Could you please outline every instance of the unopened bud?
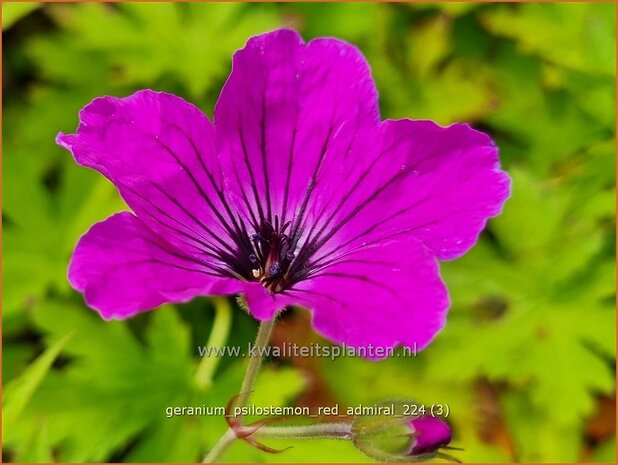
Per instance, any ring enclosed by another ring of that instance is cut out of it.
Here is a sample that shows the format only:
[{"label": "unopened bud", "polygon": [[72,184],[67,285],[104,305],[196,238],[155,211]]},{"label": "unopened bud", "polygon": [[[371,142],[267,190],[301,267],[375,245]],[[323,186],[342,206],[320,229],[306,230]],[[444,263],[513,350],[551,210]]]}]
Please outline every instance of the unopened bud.
[{"label": "unopened bud", "polygon": [[406,462],[425,461],[436,456],[456,461],[454,457],[444,454],[440,450],[448,445],[452,436],[450,426],[440,418],[427,415],[409,415],[412,406],[419,405],[409,401],[393,401],[379,404],[384,407],[378,415],[357,416],[352,426],[353,442],[357,448],[370,457],[385,462]]},{"label": "unopened bud", "polygon": [[448,445],[452,438],[451,428],[441,419],[437,417],[427,416],[421,416],[421,417],[410,420],[407,422],[412,431],[413,443],[409,453],[413,455],[430,454],[437,452],[440,448]]}]

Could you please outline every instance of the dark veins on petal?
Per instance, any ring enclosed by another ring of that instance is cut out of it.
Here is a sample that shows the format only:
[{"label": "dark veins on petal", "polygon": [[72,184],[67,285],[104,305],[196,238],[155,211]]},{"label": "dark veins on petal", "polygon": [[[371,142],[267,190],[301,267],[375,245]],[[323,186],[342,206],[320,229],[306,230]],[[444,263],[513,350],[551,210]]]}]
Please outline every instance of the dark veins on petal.
[{"label": "dark veins on petal", "polygon": [[[285,157],[288,168],[281,214],[273,213],[266,149],[266,105],[265,97],[256,109],[260,117],[260,166],[252,165],[248,155],[242,119],[239,111],[237,129],[244,163],[251,181],[251,186],[242,185],[240,190],[248,217],[242,218],[230,208],[230,204],[215,175],[205,163],[193,140],[183,128],[169,121],[164,123],[182,136],[190,146],[192,155],[197,161],[192,171],[174,149],[159,136],[149,135],[181,168],[189,183],[194,188],[223,229],[224,234],[217,233],[190,210],[180,198],[175,198],[167,191],[154,184],[149,186],[178,209],[179,217],[166,211],[146,198],[141,198],[147,208],[142,212],[171,232],[182,242],[196,252],[194,256],[174,255],[167,246],[163,251],[194,265],[203,265],[202,271],[211,274],[259,282],[273,293],[297,292],[293,284],[318,276],[326,276],[325,268],[334,263],[345,261],[346,253],[328,257],[318,255],[319,250],[348,221],[359,212],[402,174],[397,175],[362,202],[345,218],[335,225],[333,220],[351,195],[352,191],[346,193],[334,209],[323,207],[315,219],[310,222],[307,213],[318,184],[318,179],[334,135],[338,128],[334,122],[337,109],[333,108],[330,123],[302,200],[297,208],[290,209],[288,203],[290,176],[294,162],[297,127],[296,120],[289,152]],[[359,116],[357,113],[351,138],[345,152],[347,157],[355,142],[359,129]],[[215,198],[210,198],[198,177],[200,170],[215,193]],[[265,191],[260,197],[257,186],[258,175],[263,179]],[[372,171],[372,164],[359,175],[358,183]],[[233,175],[239,184],[242,178],[235,169]],[[367,279],[361,276],[346,275],[347,279]],[[130,189],[132,195],[140,196]]]}]

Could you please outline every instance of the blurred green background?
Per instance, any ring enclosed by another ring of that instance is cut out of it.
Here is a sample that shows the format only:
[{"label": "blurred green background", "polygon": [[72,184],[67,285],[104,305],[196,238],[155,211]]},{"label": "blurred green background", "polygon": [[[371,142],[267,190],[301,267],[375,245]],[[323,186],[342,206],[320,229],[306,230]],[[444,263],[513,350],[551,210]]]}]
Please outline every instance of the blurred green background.
[{"label": "blurred green background", "polygon": [[[78,110],[94,97],[104,94],[123,96],[145,87],[173,92],[199,105],[209,116],[230,67],[230,55],[252,35],[285,25],[299,29],[306,39],[326,35],[345,39],[361,47],[372,67],[379,91],[383,117],[432,118],[443,124],[462,120],[490,133],[500,146],[503,164],[513,177],[513,195],[500,218],[492,220],[477,247],[461,259],[442,266],[453,301],[447,327],[418,358],[395,358],[377,363],[345,357],[337,360],[277,359],[267,362],[255,391],[255,402],[267,405],[353,405],[398,397],[449,405],[455,445],[466,450],[455,455],[465,461],[615,461],[615,4],[515,4],[34,4],[3,4],[3,306],[2,310],[3,456],[5,461],[162,461],[188,462],[198,460],[227,427],[222,417],[165,417],[166,406],[223,405],[239,388],[246,361],[227,357],[205,368],[209,376],[196,383],[197,345],[206,345],[216,316],[216,338],[232,346],[253,340],[257,324],[233,303],[233,312],[205,298],[141,315],[129,321],[106,323],[84,306],[82,297],[70,289],[65,278],[68,259],[77,239],[91,224],[125,208],[111,185],[101,175],[76,166],[69,155],[54,144],[55,133],[76,128]],[[281,455],[268,455],[239,442],[223,458],[230,461],[369,461],[346,442],[306,441],[269,441],[272,447],[295,446]],[[305,312],[291,310],[278,325],[273,344],[316,341]]]}]

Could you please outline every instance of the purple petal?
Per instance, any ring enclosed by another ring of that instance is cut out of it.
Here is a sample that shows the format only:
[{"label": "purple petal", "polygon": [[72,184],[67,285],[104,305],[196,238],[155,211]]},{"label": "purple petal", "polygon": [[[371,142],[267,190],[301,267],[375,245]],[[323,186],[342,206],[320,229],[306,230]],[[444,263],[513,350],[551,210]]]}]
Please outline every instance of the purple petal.
[{"label": "purple petal", "polygon": [[434,454],[439,448],[448,445],[452,438],[452,433],[450,427],[440,417],[425,416],[412,419],[409,423],[413,431],[413,444],[409,452],[410,455]]},{"label": "purple petal", "polygon": [[310,196],[317,193],[318,179],[329,158],[343,156],[354,135],[380,123],[376,90],[366,60],[355,47],[335,39],[317,39],[305,44],[296,32],[289,30],[279,30],[250,39],[245,47],[234,55],[232,72],[223,89],[215,110],[215,121],[230,191],[248,219],[259,216],[272,219],[275,213],[286,220],[308,208]]},{"label": "purple petal", "polygon": [[364,248],[337,258],[324,261],[321,268],[317,268],[311,279],[300,283],[287,293],[312,310],[314,327],[325,336],[334,341],[358,347],[374,346],[389,347],[400,344],[421,350],[428,344],[444,325],[449,302],[445,287],[440,278],[437,264],[431,253],[418,241],[411,239],[403,241],[391,241]]},{"label": "purple petal", "polygon": [[246,283],[242,291],[247,303],[247,307],[252,315],[259,320],[267,320],[272,318],[279,312],[285,309],[286,306],[297,303],[298,299],[295,299],[291,296],[283,294],[274,294],[269,291],[259,283],[255,282]]},{"label": "purple petal", "polygon": [[189,254],[213,261],[230,252],[230,240],[238,231],[223,195],[221,168],[216,154],[213,128],[204,114],[194,106],[173,95],[145,90],[125,98],[103,97],[94,100],[80,112],[80,124],[76,134],[60,134],[57,139],[58,143],[72,152],[77,163],[98,170],[116,185],[124,199],[146,225]]},{"label": "purple petal", "polygon": [[454,259],[474,245],[488,218],[498,214],[510,191],[509,177],[500,170],[497,151],[489,136],[460,124],[444,128],[430,121],[380,121],[375,85],[362,54],[353,46],[335,39],[317,39],[305,44],[297,33],[283,29],[252,38],[245,47],[234,55],[233,68],[215,109],[216,129],[200,111],[179,97],[145,90],[126,98],[102,97],[82,110],[77,134],[58,136],[58,143],[71,151],[78,163],[98,170],[113,181],[138,218],[125,212],[93,227],[79,243],[71,265],[70,280],[106,318],[124,317],[167,301],[180,301],[201,293],[244,292],[252,314],[260,319],[270,318],[287,305],[304,305],[313,310],[315,328],[332,340],[360,347],[370,344],[388,347],[401,343],[422,350],[443,326],[449,301],[435,259]]},{"label": "purple petal", "polygon": [[357,166],[349,168],[348,175],[329,187],[325,185],[324,197],[330,199],[330,211],[321,216],[325,219],[313,239],[320,249],[315,258],[344,252],[395,238],[413,237],[419,239],[441,260],[458,258],[474,245],[488,218],[498,215],[509,194],[510,182],[507,174],[500,170],[497,149],[489,137],[462,124],[443,127],[429,121],[400,120],[383,122],[380,134],[364,152],[355,154],[360,161]]},{"label": "purple petal", "polygon": [[129,317],[141,311],[151,309],[167,302],[179,302],[188,300],[198,295],[215,294],[232,294],[239,291],[242,285],[240,281],[213,276],[212,269],[188,256],[184,255],[170,245],[164,242],[131,213],[125,212],[116,214],[93,226],[78,242],[70,263],[68,277],[71,284],[76,290],[83,292],[88,305],[94,308],[106,319]]}]

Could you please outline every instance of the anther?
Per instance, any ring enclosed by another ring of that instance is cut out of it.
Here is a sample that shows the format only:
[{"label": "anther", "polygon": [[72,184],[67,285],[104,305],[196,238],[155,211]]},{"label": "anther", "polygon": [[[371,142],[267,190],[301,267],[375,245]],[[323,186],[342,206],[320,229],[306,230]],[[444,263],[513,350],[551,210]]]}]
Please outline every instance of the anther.
[{"label": "anther", "polygon": [[281,271],[281,269],[279,263],[275,262],[269,267],[268,271],[270,276],[274,276],[278,275]]}]

